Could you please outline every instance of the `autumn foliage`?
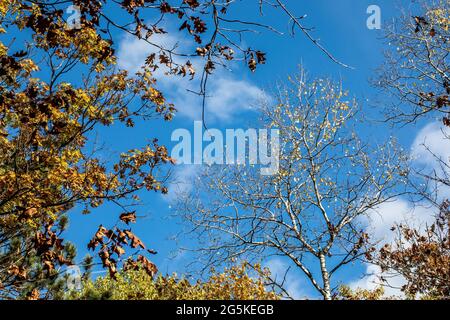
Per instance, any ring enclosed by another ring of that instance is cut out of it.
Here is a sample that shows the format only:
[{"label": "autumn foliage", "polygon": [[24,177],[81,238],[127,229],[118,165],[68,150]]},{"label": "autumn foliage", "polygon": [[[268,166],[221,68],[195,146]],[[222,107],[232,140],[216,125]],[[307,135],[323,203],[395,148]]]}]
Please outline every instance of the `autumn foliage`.
[{"label": "autumn foliage", "polygon": [[[111,42],[98,34],[94,2],[81,2],[81,6],[91,14],[90,19],[84,17],[81,30],[67,29],[61,12],[44,3],[37,4],[26,1],[0,1],[1,31],[10,37],[16,32],[29,35],[32,43],[19,50],[11,48],[7,42],[0,42],[0,161],[0,271],[0,297],[12,297],[33,292],[28,286],[39,287],[39,281],[56,277],[60,266],[73,264],[74,253],[60,236],[65,227],[67,211],[77,205],[84,206],[86,213],[106,202],[130,201],[135,192],[142,189],[166,192],[166,189],[158,179],[155,172],[162,164],[172,162],[165,147],[158,145],[156,141],[149,145],[123,153],[115,163],[106,163],[97,157],[95,148],[89,147],[91,134],[98,126],[109,126],[121,121],[129,127],[133,126],[133,119],[159,113],[168,121],[174,110],[154,87],[154,81],[149,70],[144,68],[137,77],[130,77],[126,71],[117,70],[114,66],[116,60]],[[105,230],[105,239],[101,238],[102,226],[91,244],[113,276],[119,260],[110,258],[113,251],[119,258],[124,252],[122,246],[128,243],[121,237],[116,238]],[[69,72],[76,67],[83,69],[82,77],[75,83],[69,81]],[[132,248],[142,246],[130,230],[125,230]],[[133,221],[123,214],[120,219],[128,223]],[[138,263],[149,264],[143,256]]]},{"label": "autumn foliage", "polygon": [[392,229],[397,232],[396,242],[392,244],[387,244],[379,250],[378,254],[374,260],[379,264],[384,272],[394,272],[404,277],[407,282],[401,289],[406,295],[413,298],[417,297],[433,299],[447,299],[450,295],[450,239],[449,235],[450,223],[450,203],[446,200],[442,205],[439,214],[434,223],[428,226],[422,231],[407,225],[401,224]]},{"label": "autumn foliage", "polygon": [[108,299],[131,300],[252,300],[276,300],[280,297],[274,292],[267,289],[265,285],[266,278],[269,274],[267,270],[263,270],[259,267],[256,273],[252,274],[244,262],[244,264],[226,269],[223,273],[212,272],[210,278],[205,281],[192,282],[185,278],[180,278],[176,275],[168,276],[159,276],[154,279],[142,270],[138,271],[129,270],[118,273],[115,281],[108,277],[100,277],[95,280],[90,280],[84,283],[82,292],[71,292],[67,298],[76,299]]}]

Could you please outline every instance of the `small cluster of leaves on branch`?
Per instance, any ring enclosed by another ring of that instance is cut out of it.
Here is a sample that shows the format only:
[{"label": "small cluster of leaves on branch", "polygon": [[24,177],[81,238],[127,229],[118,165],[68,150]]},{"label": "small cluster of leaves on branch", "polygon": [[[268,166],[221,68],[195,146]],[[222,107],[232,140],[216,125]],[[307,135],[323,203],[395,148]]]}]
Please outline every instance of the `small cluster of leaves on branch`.
[{"label": "small cluster of leaves on branch", "polygon": [[[135,249],[146,249],[144,244],[136,235],[131,232],[131,229],[121,229],[117,226],[112,229],[107,229],[101,225],[98,229],[95,235],[89,243],[88,248],[93,250],[100,245],[101,249],[99,254],[104,268],[108,268],[111,279],[117,279],[117,262],[125,252],[123,246],[128,245]],[[125,271],[130,269],[137,270],[144,269],[151,278],[157,273],[157,267],[143,255],[139,254],[135,262],[135,260],[128,258],[125,262],[123,268]],[[134,212],[127,212],[120,215],[120,220],[127,224],[131,222],[136,222],[136,213]],[[157,253],[153,250],[147,249],[148,253],[153,254]]]}]

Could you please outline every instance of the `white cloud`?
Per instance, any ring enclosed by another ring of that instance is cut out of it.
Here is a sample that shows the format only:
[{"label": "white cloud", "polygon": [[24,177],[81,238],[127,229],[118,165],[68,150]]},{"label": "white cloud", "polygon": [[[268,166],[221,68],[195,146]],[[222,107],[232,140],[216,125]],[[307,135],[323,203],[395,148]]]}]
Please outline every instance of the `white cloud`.
[{"label": "white cloud", "polygon": [[[432,222],[434,212],[432,208],[418,205],[414,206],[408,201],[399,198],[393,201],[382,204],[377,209],[370,212],[368,216],[368,227],[367,229],[373,240],[380,241],[379,247],[386,243],[393,243],[395,234],[390,228],[396,224],[407,223],[411,226],[422,230],[424,226]],[[406,282],[404,278],[397,274],[387,273],[383,273],[377,265],[367,263],[364,277],[350,283],[349,286],[354,289],[358,288],[372,290],[381,285],[383,285],[386,296],[403,296],[400,288]],[[388,286],[381,284],[380,277],[386,278]]]},{"label": "white cloud", "polygon": [[[440,123],[435,121],[427,125],[419,132],[412,145],[411,150],[411,155],[414,160],[414,164],[418,171],[424,174],[431,176],[436,175],[440,177],[450,178],[450,155],[450,128],[441,126]],[[450,188],[444,184],[438,183],[434,188],[437,203],[446,199],[450,198]]]},{"label": "white cloud", "polygon": [[[223,68],[217,67],[212,76],[208,78],[205,116],[207,123],[230,121],[236,116],[244,112],[253,110],[261,99],[268,99],[267,95],[257,86],[246,80],[238,78],[229,71]],[[199,92],[201,72],[203,68],[203,62],[198,56],[189,60],[197,72],[196,77],[191,81],[188,76],[184,77],[169,75],[165,75],[163,66],[156,70],[154,74],[159,86],[169,101],[174,103],[179,115],[195,120],[202,120],[202,97],[192,92]],[[132,36],[126,35],[119,44],[118,57],[118,66],[133,73],[139,70],[149,55],[158,52],[158,48]],[[175,48],[179,52],[194,52],[193,48],[185,40],[177,38],[170,34],[157,34],[152,37],[152,42],[167,48]],[[175,56],[174,60],[180,64],[186,60],[179,59]]]},{"label": "white cloud", "polygon": [[[119,46],[117,55],[119,67],[133,73],[139,70],[144,64],[146,59],[150,54],[159,52],[159,47],[152,45],[144,40],[128,34],[126,34],[119,43]],[[187,43],[182,39],[175,38],[170,32],[166,34],[156,34],[152,35],[151,42],[159,46],[172,49],[177,47],[176,51],[187,48]],[[158,75],[162,75],[162,69],[160,69],[154,74]]]},{"label": "white cloud", "polygon": [[[234,118],[243,112],[255,110],[260,101],[267,98],[266,94],[257,86],[245,80],[237,79],[219,71],[214,74],[208,81],[207,88],[207,95],[205,113],[205,117],[207,124],[214,122],[230,122]],[[199,85],[199,81],[193,81],[189,83],[184,82],[178,83],[177,92],[174,102],[176,107],[180,114],[194,120],[201,120],[202,104],[202,97],[186,90],[188,88],[193,91],[198,91]]]},{"label": "white cloud", "polygon": [[405,283],[405,279],[398,275],[387,275],[382,273],[380,267],[372,264],[368,264],[366,270],[366,276],[358,280],[354,281],[349,284],[349,287],[353,289],[359,289],[373,290],[382,285],[380,281],[380,276],[382,275],[389,278],[388,279],[389,286],[383,285],[384,289],[384,294],[386,297],[393,296],[402,297],[404,296],[400,289]]},{"label": "white cloud", "polygon": [[372,211],[368,215],[368,230],[373,238],[373,239],[385,242],[392,242],[394,234],[390,229],[396,224],[404,222],[408,222],[408,224],[418,228],[432,221],[433,217],[434,211],[427,206],[418,204],[414,206],[409,202],[403,199],[399,198],[396,200],[384,203]]},{"label": "white cloud", "polygon": [[164,195],[162,198],[170,204],[175,203],[180,197],[184,196],[189,193],[192,189],[194,184],[194,180],[197,178],[201,168],[199,165],[187,165],[181,164],[176,166],[171,176],[171,181],[168,187],[168,194]]},{"label": "white cloud", "polygon": [[304,286],[303,282],[299,280],[301,277],[296,276],[292,270],[292,268],[286,275],[287,270],[288,272],[289,265],[280,258],[273,258],[266,263],[266,267],[270,270],[272,279],[278,283],[282,282],[286,274],[285,283],[283,287],[287,292],[291,298],[296,299],[305,299],[309,296],[304,292]]},{"label": "white cloud", "polygon": [[127,35],[119,44],[119,49],[117,55],[118,60],[117,60],[119,68],[124,69],[132,73],[138,72],[140,68],[144,63],[146,58],[154,51],[150,45],[144,41]]},{"label": "white cloud", "polygon": [[450,128],[441,126],[439,122],[434,121],[419,131],[411,147],[411,155],[417,165],[426,165],[431,168],[438,168],[438,163],[437,158],[442,160],[448,162],[450,158],[450,141],[449,137],[450,133]]}]

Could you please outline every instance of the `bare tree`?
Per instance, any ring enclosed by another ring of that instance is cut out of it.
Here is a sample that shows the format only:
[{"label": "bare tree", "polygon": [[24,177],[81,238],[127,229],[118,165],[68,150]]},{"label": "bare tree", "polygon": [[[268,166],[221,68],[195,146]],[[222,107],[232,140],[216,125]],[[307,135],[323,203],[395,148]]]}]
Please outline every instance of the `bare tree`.
[{"label": "bare tree", "polygon": [[406,123],[413,122],[426,115],[442,114],[445,125],[450,123],[449,115],[450,73],[448,57],[450,50],[449,44],[450,32],[450,8],[448,0],[420,0],[418,6],[406,12],[400,17],[387,29],[386,40],[390,48],[386,52],[386,62],[379,72],[380,76],[376,84],[386,92],[391,94],[395,97],[390,108],[386,109],[387,118],[394,123]]},{"label": "bare tree", "polygon": [[[450,33],[450,2],[446,0],[418,0],[390,25],[386,32],[386,39],[389,45],[390,49],[386,51],[386,60],[384,66],[380,69],[377,85],[382,89],[384,94],[392,94],[391,107],[386,109],[388,121],[395,124],[407,124],[429,116],[442,118],[443,126],[450,126],[449,110],[450,102],[450,65],[448,59],[450,51],[449,41]],[[409,183],[420,197],[414,201],[423,202],[424,199],[436,208],[440,207],[443,201],[440,190],[450,186],[449,167],[448,160],[434,150],[433,151],[425,140],[422,146],[429,154],[431,162],[422,167],[413,166],[414,175],[410,176]],[[446,140],[450,138],[447,131],[442,128],[442,138]]]},{"label": "bare tree", "polygon": [[[192,231],[199,237],[201,257],[207,259],[206,266],[223,263],[241,258],[251,261],[263,260],[273,256],[280,256],[290,259],[324,299],[332,299],[336,283],[334,279],[337,272],[364,255],[367,237],[361,217],[383,203],[402,193],[399,182],[407,173],[401,164],[405,158],[392,142],[372,148],[358,138],[354,127],[358,119],[358,105],[341,87],[321,78],[308,83],[302,73],[285,86],[279,88],[275,103],[265,105],[262,109],[265,128],[278,128],[280,136],[280,162],[278,172],[271,176],[261,176],[258,166],[242,165],[221,167],[215,166],[208,167],[191,192],[181,199],[178,210],[193,226]],[[284,282],[275,281],[282,289],[286,289]]]},{"label": "bare tree", "polygon": [[[386,109],[388,121],[395,124],[408,124],[427,117],[441,118],[444,126],[450,126],[450,99],[450,66],[448,58],[450,51],[449,43],[450,29],[450,2],[446,0],[419,0],[407,10],[387,29],[386,38],[390,48],[386,53],[386,60],[376,84],[382,89],[384,94],[389,93],[394,97],[391,107]],[[389,286],[389,275],[402,276],[406,283],[401,290],[414,298],[418,294],[435,298],[448,297],[448,242],[446,237],[448,233],[448,210],[447,189],[450,185],[450,167],[447,153],[430,146],[424,138],[424,143],[420,146],[427,155],[428,163],[420,165],[412,163],[408,183],[416,197],[412,198],[412,204],[426,207],[432,216],[436,212],[436,219],[433,224],[420,228],[413,225],[411,221],[400,225],[393,226],[392,231],[396,232],[395,241],[382,247],[374,260],[381,268],[383,272],[380,280]],[[442,141],[449,139],[448,131],[442,128]]]}]

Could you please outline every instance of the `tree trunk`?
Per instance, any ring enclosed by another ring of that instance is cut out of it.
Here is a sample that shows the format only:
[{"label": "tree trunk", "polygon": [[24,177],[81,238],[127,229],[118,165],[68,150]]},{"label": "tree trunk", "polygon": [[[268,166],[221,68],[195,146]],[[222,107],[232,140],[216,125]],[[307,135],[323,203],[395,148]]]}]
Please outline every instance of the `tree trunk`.
[{"label": "tree trunk", "polygon": [[325,256],[322,252],[319,255],[320,262],[320,266],[323,280],[323,289],[322,296],[323,294],[325,300],[331,300],[331,293],[329,275],[326,265]]}]

